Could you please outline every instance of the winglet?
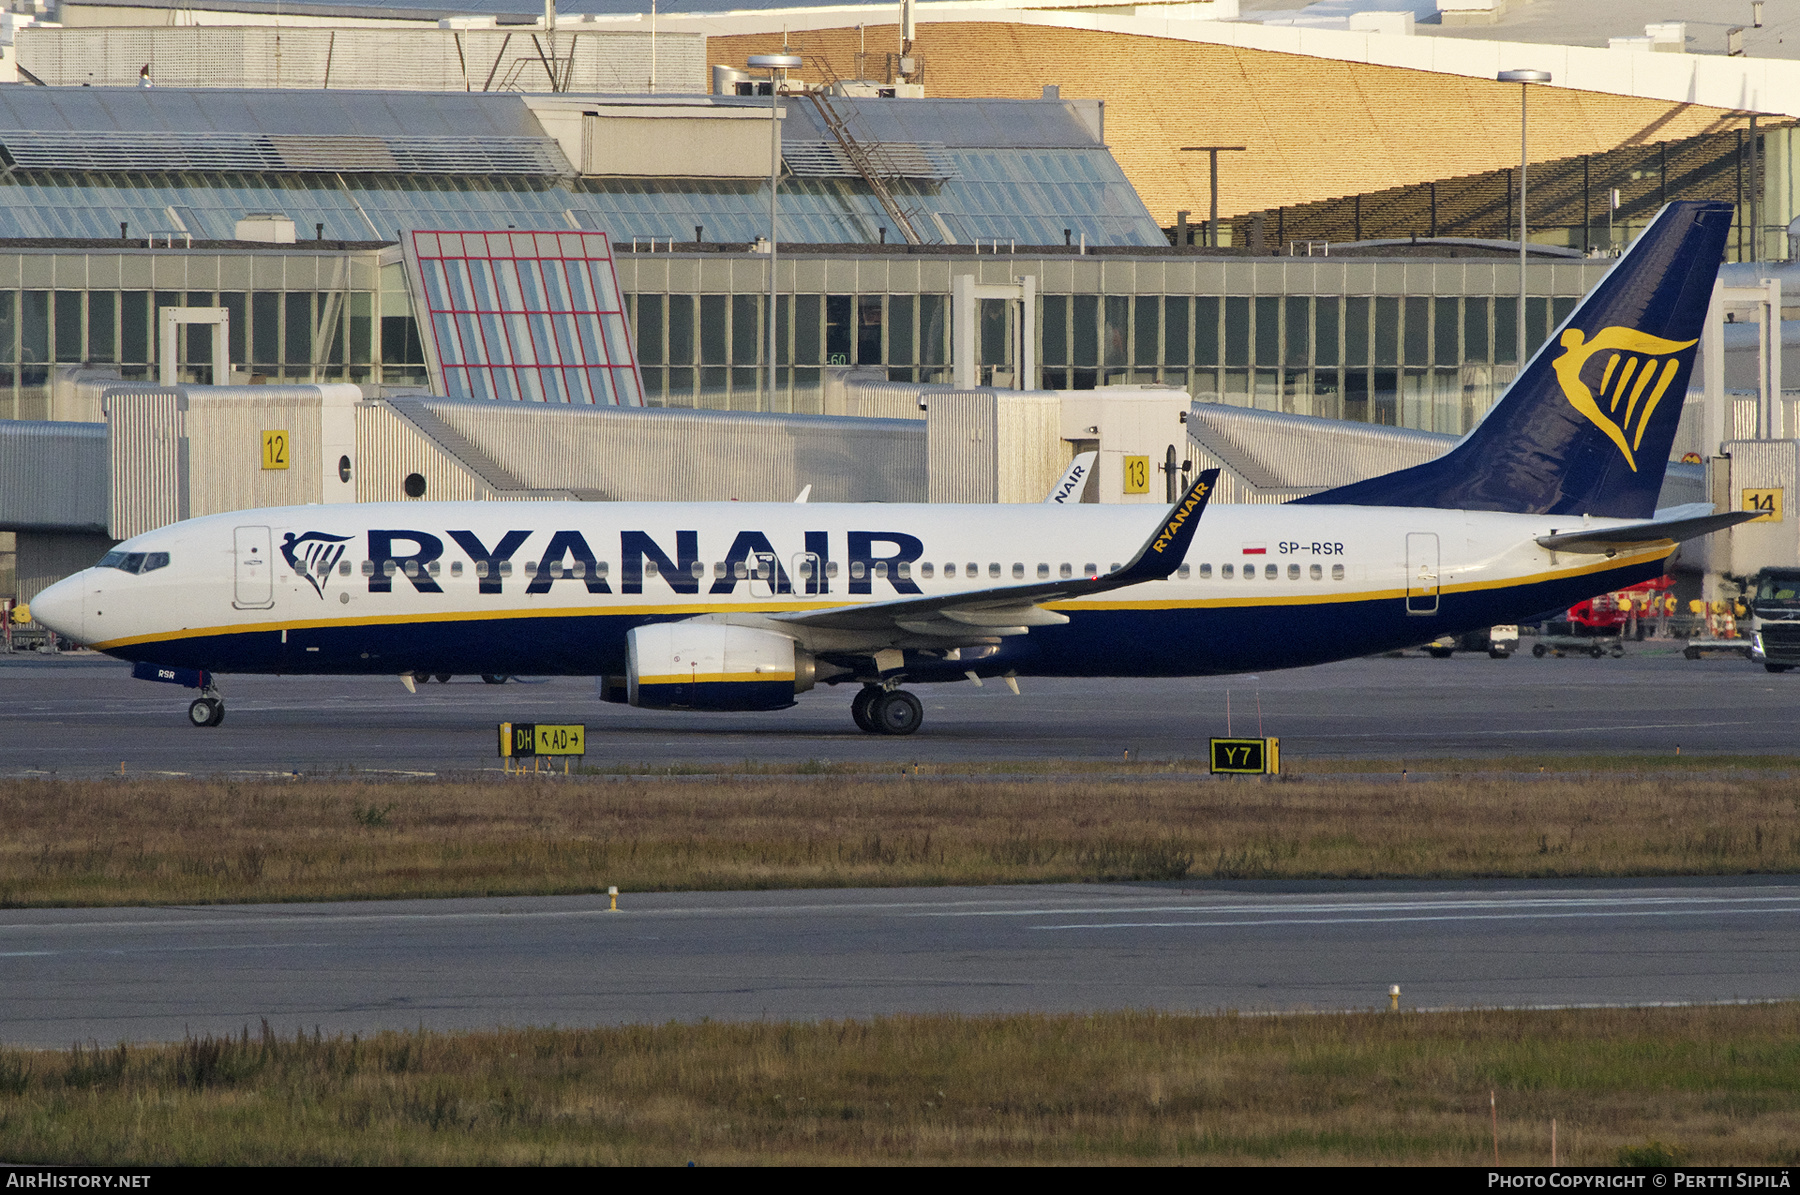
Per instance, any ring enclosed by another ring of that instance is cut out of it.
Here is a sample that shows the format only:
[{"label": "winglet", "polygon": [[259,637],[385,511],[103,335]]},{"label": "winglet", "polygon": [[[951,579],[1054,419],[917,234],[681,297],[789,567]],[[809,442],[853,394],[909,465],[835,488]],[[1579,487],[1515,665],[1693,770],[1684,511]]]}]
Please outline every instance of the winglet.
[{"label": "winglet", "polygon": [[1173,574],[1185,557],[1208,501],[1214,490],[1219,469],[1204,469],[1181,498],[1170,509],[1167,518],[1127,565],[1103,579],[1116,584],[1133,584],[1144,581],[1161,580]]}]

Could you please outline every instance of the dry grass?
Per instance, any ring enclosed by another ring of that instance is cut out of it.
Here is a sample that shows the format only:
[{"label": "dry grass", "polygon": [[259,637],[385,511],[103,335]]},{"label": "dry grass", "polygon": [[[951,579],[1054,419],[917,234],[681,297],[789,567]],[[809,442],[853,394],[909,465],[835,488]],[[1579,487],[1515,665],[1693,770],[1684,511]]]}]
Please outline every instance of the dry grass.
[{"label": "dry grass", "polygon": [[1564,1164],[1605,1165],[1667,1157],[1698,1165],[1795,1165],[1800,1155],[1800,1004],[1706,1008],[1241,1017],[1120,1013],[1086,1016],[900,1017],[863,1023],[669,1025],[615,1029],[383,1034],[368,1039],[258,1036],[53,1052],[0,1051],[0,1152],[13,1162],[110,1164],[799,1163],[803,1162],[1485,1164],[1492,1158],[1488,1094],[1497,1091],[1503,1164],[1548,1164],[1553,1117]]},{"label": "dry grass", "polygon": [[1469,777],[1398,784],[1350,776],[1270,782],[1124,778],[980,780],[831,777],[426,781],[25,780],[0,782],[0,905],[227,902],[585,892],[616,884],[627,891],[1079,881],[1176,878],[1574,876],[1731,874],[1800,871],[1800,779],[1770,776],[1596,775],[1538,780]]}]

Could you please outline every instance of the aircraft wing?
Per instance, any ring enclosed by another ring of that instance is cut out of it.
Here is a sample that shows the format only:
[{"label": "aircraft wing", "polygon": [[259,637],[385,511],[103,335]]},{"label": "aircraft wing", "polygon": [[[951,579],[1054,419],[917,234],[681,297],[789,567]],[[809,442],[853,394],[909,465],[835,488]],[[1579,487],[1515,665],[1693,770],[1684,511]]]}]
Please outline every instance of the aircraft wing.
[{"label": "aircraft wing", "polygon": [[1100,593],[1171,576],[1185,556],[1215,484],[1218,469],[1203,470],[1127,564],[1105,575],[983,588],[923,597],[910,597],[814,611],[799,611],[771,616],[771,621],[798,628],[891,635],[896,631],[960,642],[1027,633],[1031,626],[1059,625],[1068,622],[1068,616],[1042,608],[1042,603]]},{"label": "aircraft wing", "polygon": [[1621,526],[1573,530],[1538,537],[1536,543],[1549,550],[1577,554],[1613,554],[1617,552],[1672,545],[1761,517],[1759,512],[1739,511],[1690,517],[1649,521]]}]

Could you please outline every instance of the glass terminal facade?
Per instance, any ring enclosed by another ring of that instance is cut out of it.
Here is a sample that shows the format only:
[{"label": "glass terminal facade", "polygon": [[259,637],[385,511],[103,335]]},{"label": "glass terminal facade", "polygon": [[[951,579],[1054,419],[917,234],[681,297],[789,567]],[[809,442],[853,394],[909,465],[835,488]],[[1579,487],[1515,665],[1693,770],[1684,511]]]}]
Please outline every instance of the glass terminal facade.
[{"label": "glass terminal facade", "polygon": [[[648,405],[812,412],[823,410],[823,369],[843,365],[878,370],[895,380],[948,384],[952,275],[972,272],[984,284],[1035,274],[1040,288],[1037,387],[1083,389],[1103,384],[1160,383],[1186,387],[1197,399],[1451,433],[1467,430],[1515,370],[1517,266],[1505,260],[1219,259],[1174,254],[958,256],[797,251],[778,260],[776,393],[766,394],[767,257],[745,253],[624,252],[615,257]],[[222,306],[231,311],[230,354],[239,381],[343,381],[423,389],[432,385],[398,248],[369,246],[338,251],[273,246],[266,250],[0,250],[0,417],[48,418],[53,372],[68,365],[115,368],[128,380],[156,377],[156,311],[163,306]],[[1534,349],[1612,263],[1608,260],[1565,259],[1531,264],[1527,274],[1527,342]],[[1014,307],[985,300],[978,325],[984,381],[1012,376]],[[210,382],[211,327],[190,325],[182,331],[180,375],[189,382]]]}]

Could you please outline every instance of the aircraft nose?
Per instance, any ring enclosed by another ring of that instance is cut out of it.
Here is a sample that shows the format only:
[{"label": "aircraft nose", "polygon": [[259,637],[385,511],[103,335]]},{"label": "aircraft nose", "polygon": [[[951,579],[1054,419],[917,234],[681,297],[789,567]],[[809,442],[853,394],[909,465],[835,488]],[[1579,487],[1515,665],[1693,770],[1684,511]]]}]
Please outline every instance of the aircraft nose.
[{"label": "aircraft nose", "polygon": [[83,643],[85,627],[85,596],[86,570],[52,585],[41,592],[28,603],[33,620],[68,639]]}]

